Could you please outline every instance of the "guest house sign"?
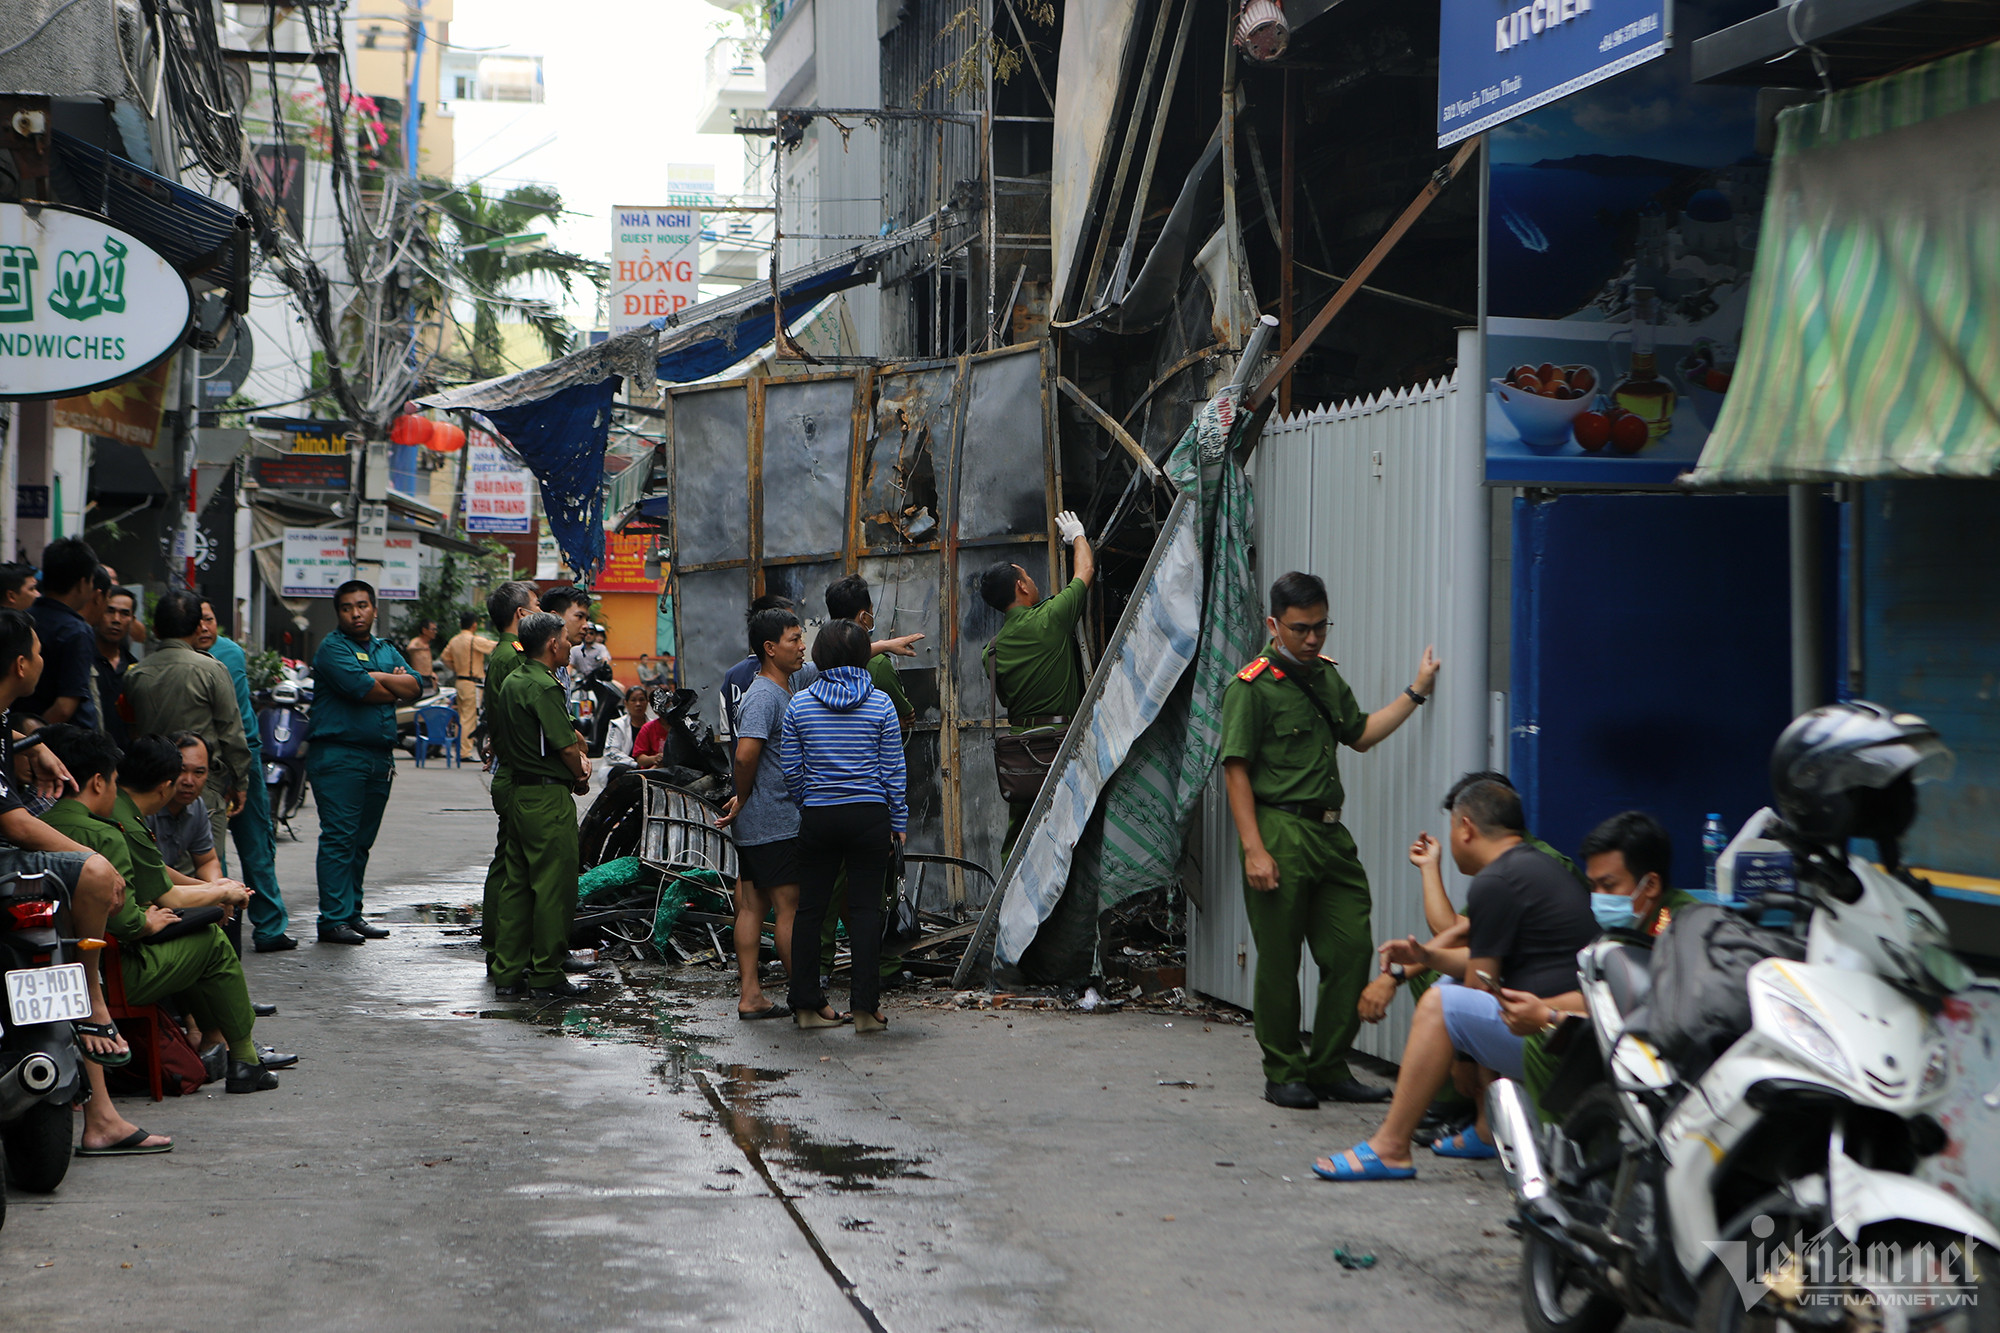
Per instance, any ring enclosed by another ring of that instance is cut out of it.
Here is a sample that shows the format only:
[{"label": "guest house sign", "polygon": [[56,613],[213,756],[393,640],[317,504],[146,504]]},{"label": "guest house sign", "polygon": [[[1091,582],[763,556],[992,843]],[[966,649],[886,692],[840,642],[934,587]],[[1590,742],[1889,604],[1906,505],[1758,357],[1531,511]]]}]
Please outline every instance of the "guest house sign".
[{"label": "guest house sign", "polygon": [[0,399],[34,399],[75,395],[123,381],[148,369],[177,347],[190,322],[191,298],[187,284],[171,264],[141,241],[98,217],[54,205],[0,204]]}]

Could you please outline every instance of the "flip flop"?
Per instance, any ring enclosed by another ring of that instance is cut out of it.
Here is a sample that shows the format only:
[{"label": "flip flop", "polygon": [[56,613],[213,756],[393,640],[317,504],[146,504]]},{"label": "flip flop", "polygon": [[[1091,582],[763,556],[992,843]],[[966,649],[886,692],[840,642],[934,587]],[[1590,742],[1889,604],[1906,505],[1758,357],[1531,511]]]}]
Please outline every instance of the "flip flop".
[{"label": "flip flop", "polygon": [[1362,1167],[1358,1171],[1348,1164],[1344,1155],[1319,1159],[1313,1163],[1311,1170],[1322,1179],[1346,1182],[1406,1180],[1415,1178],[1417,1173],[1414,1167],[1397,1168],[1386,1165],[1365,1141],[1354,1146],[1350,1151]]},{"label": "flip flop", "polygon": [[102,1148],[90,1148],[79,1145],[73,1155],[80,1157],[106,1157],[136,1155],[147,1155],[170,1152],[174,1148],[171,1140],[164,1145],[143,1146],[148,1138],[155,1136],[141,1128],[119,1142]]},{"label": "flip flop", "polygon": [[761,1009],[753,1011],[738,1010],[737,1017],[742,1021],[761,1021],[782,1018],[791,1015],[791,1010],[784,1004],[772,1003]]},{"label": "flip flop", "polygon": [[[129,1046],[125,1052],[103,1054],[92,1052],[79,1039],[77,1052],[84,1058],[105,1068],[121,1067],[130,1063],[132,1056]],[[114,1023],[97,1024],[72,1021],[72,1029],[78,1037],[90,1036],[106,1040],[117,1040],[120,1035]]]},{"label": "flip flop", "polygon": [[1475,1127],[1470,1126],[1456,1134],[1435,1140],[1431,1146],[1431,1152],[1441,1157],[1477,1160],[1493,1159],[1498,1156],[1497,1147],[1487,1142],[1479,1136]]}]

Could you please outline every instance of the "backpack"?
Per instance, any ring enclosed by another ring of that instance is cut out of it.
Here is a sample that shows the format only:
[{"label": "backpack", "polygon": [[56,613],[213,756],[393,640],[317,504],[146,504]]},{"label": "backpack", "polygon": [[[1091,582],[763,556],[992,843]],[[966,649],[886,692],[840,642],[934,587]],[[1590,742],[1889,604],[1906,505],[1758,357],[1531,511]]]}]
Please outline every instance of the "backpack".
[{"label": "backpack", "polygon": [[1698,902],[1677,912],[1652,949],[1651,988],[1645,1004],[1631,1016],[1627,1028],[1649,1036],[1685,1083],[1692,1084],[1752,1025],[1746,974],[1757,962],[1773,957],[1804,961],[1805,941],[1787,933],[1761,928],[1720,906]]},{"label": "backpack", "polygon": [[[199,1089],[208,1079],[198,1051],[181,1026],[163,1011],[157,1029],[158,1057],[161,1065],[162,1091],[168,1095],[190,1095]],[[133,1061],[124,1066],[106,1070],[107,1086],[116,1092],[146,1095],[150,1090],[143,1054],[135,1049]]]}]

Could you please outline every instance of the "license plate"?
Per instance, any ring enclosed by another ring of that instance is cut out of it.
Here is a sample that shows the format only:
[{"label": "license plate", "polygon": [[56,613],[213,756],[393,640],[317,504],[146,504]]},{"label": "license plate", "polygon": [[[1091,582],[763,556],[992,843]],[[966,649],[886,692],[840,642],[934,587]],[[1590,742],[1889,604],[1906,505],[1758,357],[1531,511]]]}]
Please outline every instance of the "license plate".
[{"label": "license plate", "polygon": [[90,1019],[91,1007],[84,970],[81,964],[68,964],[46,968],[12,971],[5,974],[12,1025],[22,1026],[64,1021],[84,1021]]}]

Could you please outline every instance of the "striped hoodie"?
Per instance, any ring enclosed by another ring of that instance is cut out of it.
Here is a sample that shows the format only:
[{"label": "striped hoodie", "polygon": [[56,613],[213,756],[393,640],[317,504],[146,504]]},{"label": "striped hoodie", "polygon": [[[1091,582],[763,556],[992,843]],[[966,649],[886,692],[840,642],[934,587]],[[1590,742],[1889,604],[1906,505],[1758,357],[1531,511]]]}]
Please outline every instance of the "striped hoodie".
[{"label": "striped hoodie", "polygon": [[891,701],[874,687],[866,668],[836,667],[793,696],[781,724],[780,759],[788,794],[801,809],[877,801],[887,803],[892,830],[904,832],[907,822],[906,775],[900,724]]}]

